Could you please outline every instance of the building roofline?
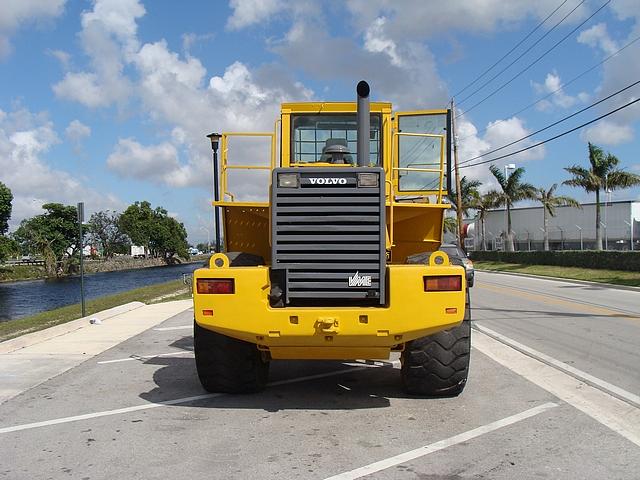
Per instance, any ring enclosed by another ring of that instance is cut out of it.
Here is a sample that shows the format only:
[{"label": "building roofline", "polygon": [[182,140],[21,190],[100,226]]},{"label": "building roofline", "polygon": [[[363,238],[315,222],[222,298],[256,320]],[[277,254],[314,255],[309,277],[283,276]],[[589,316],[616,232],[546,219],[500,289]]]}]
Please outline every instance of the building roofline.
[{"label": "building roofline", "polygon": [[[607,205],[618,204],[640,204],[640,201],[632,200],[618,200],[614,201],[606,202]],[[535,205],[537,206],[519,207],[512,207],[511,211],[519,210],[538,209],[544,208],[541,205]],[[596,205],[596,202],[590,202],[586,203],[581,203],[580,206],[587,206]],[[577,207],[563,205],[555,208],[563,208],[578,209]],[[498,208],[494,209],[489,209],[488,212],[497,211],[504,211],[504,208]],[[600,202],[601,207],[605,205],[605,202]]]}]

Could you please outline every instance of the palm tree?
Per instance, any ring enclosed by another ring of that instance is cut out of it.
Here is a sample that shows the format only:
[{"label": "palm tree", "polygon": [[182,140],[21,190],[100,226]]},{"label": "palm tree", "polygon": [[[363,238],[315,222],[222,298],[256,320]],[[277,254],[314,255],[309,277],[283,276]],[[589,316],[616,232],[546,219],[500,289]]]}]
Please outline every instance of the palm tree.
[{"label": "palm tree", "polygon": [[457,221],[455,217],[445,217],[444,220],[444,231],[447,232],[452,233],[456,233],[458,229],[457,228]]},{"label": "palm tree", "polygon": [[[463,215],[467,215],[469,209],[473,209],[475,204],[480,196],[478,189],[483,183],[478,180],[470,180],[464,175],[460,180],[460,186],[462,211]],[[447,193],[448,198],[454,210],[457,210],[457,195],[455,191]]]},{"label": "palm tree", "polygon": [[600,193],[601,189],[608,190],[613,190],[629,188],[640,184],[640,176],[616,168],[619,162],[618,158],[610,153],[606,153],[599,147],[590,143],[588,145],[590,168],[585,168],[578,165],[569,166],[564,169],[574,177],[562,183],[566,185],[583,188],[586,192],[595,192],[596,202],[596,241],[595,250],[602,250],[602,243],[600,205]]},{"label": "palm tree", "polygon": [[481,246],[482,250],[487,250],[486,242],[485,221],[487,212],[491,209],[496,207],[497,203],[496,192],[490,192],[478,197],[476,201],[473,205],[473,209],[476,210],[478,219],[480,223],[480,226],[482,242]]},{"label": "palm tree", "polygon": [[544,245],[544,250],[549,252],[548,223],[548,216],[554,217],[556,207],[561,206],[571,206],[581,208],[580,203],[568,196],[555,196],[554,193],[558,185],[557,183],[552,185],[549,189],[541,188],[537,189],[535,199],[543,205],[543,223]]},{"label": "palm tree", "polygon": [[506,246],[506,251],[514,251],[514,244],[511,229],[511,208],[515,202],[526,199],[534,199],[536,190],[534,186],[528,183],[521,183],[521,179],[525,171],[522,167],[515,169],[511,175],[506,177],[499,167],[495,165],[491,165],[489,169],[500,185],[501,191],[492,191],[491,193],[496,196],[497,202],[497,206],[505,206],[507,213],[506,238],[507,241]]},{"label": "palm tree", "polygon": [[[458,218],[462,219],[462,216],[468,216],[468,211],[474,207],[480,196],[478,189],[478,187],[483,183],[478,180],[469,180],[466,176],[460,177],[461,207],[461,215],[455,219],[457,225]],[[453,192],[449,192],[447,196],[452,207],[457,212],[457,195],[455,191]],[[456,235],[458,237],[460,246],[464,249],[464,233],[461,228],[457,228]]]}]

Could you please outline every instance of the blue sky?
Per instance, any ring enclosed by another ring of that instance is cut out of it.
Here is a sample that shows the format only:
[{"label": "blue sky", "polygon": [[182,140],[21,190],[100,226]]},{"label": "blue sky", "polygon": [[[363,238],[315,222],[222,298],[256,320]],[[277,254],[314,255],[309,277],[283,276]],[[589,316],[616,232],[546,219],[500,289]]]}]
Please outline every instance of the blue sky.
[{"label": "blue sky", "polygon": [[[51,201],[73,204],[84,200],[88,212],[110,208],[120,210],[139,199],[163,206],[186,225],[191,243],[205,240],[211,224],[211,194],[210,147],[204,135],[212,131],[271,130],[281,102],[311,100],[353,100],[355,84],[361,79],[369,80],[374,100],[392,101],[397,110],[439,108],[516,44],[555,9],[559,9],[524,44],[475,85],[458,95],[460,154],[461,161],[511,142],[640,79],[640,40],[536,106],[516,115],[512,114],[554,90],[640,36],[640,1],[613,0],[582,26],[578,26],[606,1],[546,0],[529,1],[475,0],[444,2],[413,0],[286,1],[282,0],[182,1],[101,0],[89,1],[41,0],[6,0],[0,14],[0,179],[14,191],[13,228],[24,218],[39,213],[41,204]],[[554,142],[501,161],[526,167],[526,180],[543,187],[567,179],[562,167],[577,163],[585,165],[588,140],[617,155],[628,170],[640,173],[637,131],[640,109],[637,105]],[[639,96],[638,86],[564,123],[510,149],[521,148],[587,121]],[[231,191],[246,199],[263,197],[265,185],[248,176],[239,176]],[[497,94],[467,113],[473,105],[511,78],[577,27],[565,41]],[[255,163],[264,158],[262,144],[238,145],[234,151]],[[467,100],[472,92],[545,34],[544,38],[509,69]],[[487,164],[466,169],[465,174],[492,186]],[[640,189],[613,192],[613,200],[640,198]],[[579,190],[559,189],[583,201],[591,198]],[[575,8],[559,26],[552,27]]]}]

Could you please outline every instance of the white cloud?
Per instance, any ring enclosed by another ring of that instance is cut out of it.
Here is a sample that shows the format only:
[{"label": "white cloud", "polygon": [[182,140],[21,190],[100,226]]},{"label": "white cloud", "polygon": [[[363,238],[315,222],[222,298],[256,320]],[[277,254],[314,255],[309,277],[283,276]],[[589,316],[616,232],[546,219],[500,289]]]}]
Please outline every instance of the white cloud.
[{"label": "white cloud", "polygon": [[397,51],[397,44],[387,36],[384,30],[384,26],[387,21],[386,17],[377,17],[366,30],[365,35],[364,47],[367,51],[377,53],[386,53],[389,57],[393,65],[399,66],[403,63]]},{"label": "white cloud", "polygon": [[229,4],[233,11],[227,22],[227,28],[234,30],[241,29],[267,20],[282,9],[285,6],[281,0],[230,0]]},{"label": "white cloud", "polygon": [[579,43],[583,43],[592,47],[599,47],[605,54],[610,55],[619,49],[619,47],[615,41],[609,36],[606,23],[599,23],[580,33],[577,39]]},{"label": "white cloud", "polygon": [[182,35],[182,47],[184,52],[189,52],[192,46],[199,42],[210,40],[216,37],[214,33],[199,34],[193,33],[186,33]]},{"label": "white cloud", "polygon": [[2,174],[2,181],[10,187],[14,197],[11,225],[14,229],[21,220],[41,212],[40,205],[50,202],[59,202],[67,204],[73,204],[84,200],[91,211],[106,208],[122,208],[122,203],[114,195],[104,194],[86,186],[79,178],[63,170],[54,169],[47,164],[43,157],[50,153],[51,148],[61,142],[46,114],[34,114],[23,108],[12,112],[0,114],[0,170]]},{"label": "white cloud", "polygon": [[158,145],[146,146],[142,145],[130,137],[125,139],[120,139],[114,150],[109,156],[107,160],[107,167],[122,177],[129,178],[135,178],[154,181],[163,181],[166,175],[169,175],[180,168],[177,149],[172,144],[165,142]]},{"label": "white cloud", "polygon": [[83,123],[76,119],[70,122],[70,123],[65,130],[65,134],[67,138],[74,142],[78,142],[87,137],[91,135],[91,128]]},{"label": "white cloud", "polygon": [[[491,122],[487,126],[483,136],[479,136],[476,128],[473,124],[462,117],[461,121],[456,123],[459,139],[459,154],[460,162],[479,156],[526,136],[532,132],[526,126],[523,120],[517,117]],[[544,159],[545,153],[544,145],[494,162],[490,162],[480,165],[461,168],[461,174],[482,181],[484,189],[497,188],[497,183],[488,168],[490,164],[495,164],[500,167],[508,163],[516,163],[518,167],[527,162]],[[469,164],[473,164],[511,153],[534,144],[533,139],[528,139],[484,157],[473,160]]]},{"label": "white cloud", "polygon": [[70,69],[71,61],[71,56],[69,53],[62,50],[47,50],[47,53],[57,59],[60,63],[64,70]]},{"label": "white cloud", "polygon": [[[362,46],[351,37],[331,37],[321,19],[296,21],[283,38],[272,43],[272,50],[283,57],[291,68],[301,69],[314,78],[321,81],[340,81],[355,84],[354,79],[366,78],[372,88],[373,99],[392,101],[397,109],[405,109],[444,106],[447,102],[447,92],[444,84],[438,75],[435,60],[425,44],[406,42],[399,44],[391,41],[386,35],[387,23],[376,18],[373,24],[364,37]],[[321,49],[316,47],[322,45]]]},{"label": "white cloud", "polygon": [[563,108],[569,108],[573,106],[577,103],[587,101],[590,96],[585,92],[581,92],[577,95],[575,97],[567,94],[562,87],[562,82],[560,76],[554,71],[547,74],[544,83],[540,84],[541,83],[532,82],[533,87],[535,92],[539,94],[551,94],[551,100],[544,100],[537,104],[537,109],[543,111],[549,110],[554,105]]},{"label": "white cloud", "polygon": [[[456,30],[472,33],[493,31],[497,29],[512,29],[514,24],[532,16],[536,18],[544,18],[557,7],[557,0],[541,0],[534,2],[527,0],[513,0],[506,2],[502,0],[473,0],[442,2],[436,4],[422,0],[407,0],[400,2],[389,0],[348,0],[347,6],[357,27],[364,31],[380,16],[385,16],[390,19],[388,23],[388,34],[392,40],[408,39],[417,40],[451,33]],[[583,17],[587,11],[587,6],[580,6],[577,10],[567,21],[574,22]],[[568,3],[555,14],[554,19],[560,19],[576,5]]]},{"label": "white cloud", "polygon": [[[222,74],[207,78],[207,73],[200,60],[190,55],[188,49],[195,37],[184,37],[186,54],[171,51],[165,39],[141,45],[137,36],[137,19],[146,12],[137,0],[98,0],[91,11],[83,13],[80,40],[90,60],[89,69],[68,73],[53,89],[59,96],[92,107],[103,107],[122,102],[130,96],[139,101],[143,112],[164,129],[158,135],[171,139],[171,143],[163,140],[157,145],[145,146],[132,139],[120,139],[108,160],[109,167],[120,175],[178,186],[210,185],[210,147],[204,136],[212,130],[271,130],[282,101],[309,100],[314,93],[292,80],[284,67],[270,64],[251,70],[246,64],[235,62],[228,66]],[[237,192],[251,194],[265,189],[266,181],[258,186],[240,177]],[[268,160],[269,148],[259,152],[255,147],[240,147],[233,153],[248,154],[251,158]],[[124,75],[125,68],[136,70],[136,83]],[[133,164],[126,164],[126,158],[136,158]]]},{"label": "white cloud", "polygon": [[614,146],[632,141],[634,137],[634,130],[632,126],[627,124],[620,124],[613,120],[604,119],[592,126],[582,131],[580,136],[583,141],[590,142],[600,145]]},{"label": "white cloud", "polygon": [[18,0],[16,1],[3,2],[0,12],[0,60],[9,55],[12,49],[9,38],[11,34],[25,23],[44,21],[52,19],[62,14],[66,0]]},{"label": "white cloud", "polygon": [[[640,34],[640,2],[634,1],[621,0],[611,3],[611,8],[620,19],[631,20],[628,36],[618,41],[613,40],[609,35],[605,24],[599,24],[581,33],[579,37],[584,44],[591,46],[598,59],[605,55],[609,55],[617,48],[635,41]],[[640,57],[640,43],[635,42],[616,55],[609,59],[602,67],[602,82],[596,89],[596,94],[594,100],[600,99],[637,81],[640,76],[640,62],[635,60]],[[617,113],[608,119],[609,123],[598,129],[603,122],[598,123],[583,133],[583,138],[600,138],[611,144],[627,142],[633,135],[633,124],[640,119],[640,106],[636,104]],[[600,113],[608,112],[638,97],[635,89],[631,89],[602,104],[597,107]],[[612,137],[603,136],[601,131],[607,131]]]},{"label": "white cloud", "polygon": [[146,14],[144,8],[137,0],[96,0],[92,10],[83,12],[81,16],[82,29],[79,35],[83,49],[90,59],[93,71],[68,72],[60,82],[54,85],[53,89],[57,96],[78,102],[92,108],[107,106],[114,102],[123,103],[131,93],[131,83],[123,72],[127,58],[136,52],[139,46],[136,35],[137,29],[136,19]]},{"label": "white cloud", "polygon": [[89,28],[94,23],[107,32],[114,35],[119,39],[125,42],[130,42],[135,38],[137,31],[137,26],[136,19],[142,17],[146,12],[143,5],[137,0],[95,0],[93,10],[83,12],[81,20],[83,29]]}]

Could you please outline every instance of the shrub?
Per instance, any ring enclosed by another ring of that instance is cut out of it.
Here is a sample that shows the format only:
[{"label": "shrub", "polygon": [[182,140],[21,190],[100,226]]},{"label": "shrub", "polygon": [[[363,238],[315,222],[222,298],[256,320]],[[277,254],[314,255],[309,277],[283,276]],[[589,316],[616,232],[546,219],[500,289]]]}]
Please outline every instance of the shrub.
[{"label": "shrub", "polygon": [[471,259],[481,261],[491,261],[532,265],[545,265],[599,269],[605,269],[629,271],[640,271],[640,252],[630,251],[537,251],[515,252],[489,251],[477,251],[471,252]]}]

